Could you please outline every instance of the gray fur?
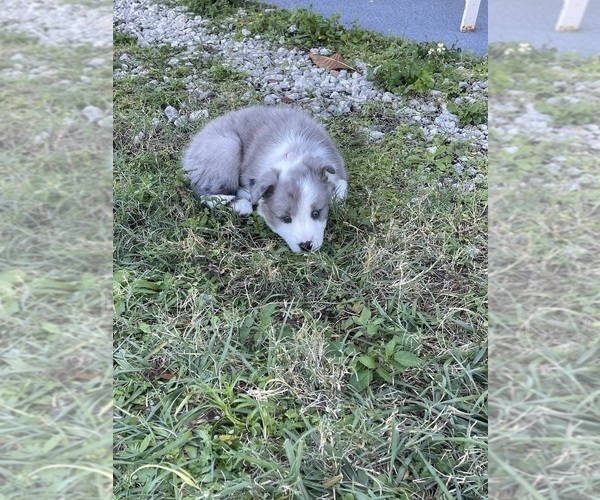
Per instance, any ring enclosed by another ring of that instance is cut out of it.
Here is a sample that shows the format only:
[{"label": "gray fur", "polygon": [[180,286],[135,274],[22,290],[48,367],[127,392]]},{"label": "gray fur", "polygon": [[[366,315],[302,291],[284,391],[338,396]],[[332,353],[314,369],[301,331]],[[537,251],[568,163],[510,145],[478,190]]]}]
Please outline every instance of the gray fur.
[{"label": "gray fur", "polygon": [[231,112],[208,123],[203,130],[194,136],[184,155],[183,167],[191,181],[192,188],[196,194],[204,199],[216,197],[221,201],[233,202],[234,209],[246,215],[252,210],[250,205],[259,205],[258,213],[263,216],[273,230],[284,237],[293,250],[299,251],[297,243],[313,242],[308,245],[300,245],[315,250],[322,242],[322,236],[315,236],[314,242],[309,229],[296,236],[309,238],[305,241],[292,242],[287,239],[295,237],[286,228],[280,229],[283,212],[295,217],[300,206],[307,208],[309,204],[300,202],[302,196],[311,198],[310,206],[320,211],[319,218],[326,220],[330,200],[337,195],[342,199],[345,195],[347,176],[343,160],[324,128],[305,114],[289,107],[276,107],[256,106]]}]

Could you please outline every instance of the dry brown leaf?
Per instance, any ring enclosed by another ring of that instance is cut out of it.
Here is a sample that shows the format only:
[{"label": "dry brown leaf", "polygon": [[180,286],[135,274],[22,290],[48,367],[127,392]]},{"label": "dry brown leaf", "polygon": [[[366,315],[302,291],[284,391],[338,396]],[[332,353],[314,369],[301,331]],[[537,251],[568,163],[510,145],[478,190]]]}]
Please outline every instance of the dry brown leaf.
[{"label": "dry brown leaf", "polygon": [[344,63],[342,56],[338,53],[334,54],[331,56],[325,56],[313,53],[312,52],[309,56],[313,63],[319,67],[329,70],[339,70],[344,69],[356,71],[356,69]]}]

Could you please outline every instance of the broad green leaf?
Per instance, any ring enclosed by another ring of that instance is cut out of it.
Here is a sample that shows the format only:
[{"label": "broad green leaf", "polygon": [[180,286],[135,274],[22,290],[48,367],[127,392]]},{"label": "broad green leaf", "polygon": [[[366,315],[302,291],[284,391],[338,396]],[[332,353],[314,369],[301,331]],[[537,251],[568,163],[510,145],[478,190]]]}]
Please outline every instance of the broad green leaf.
[{"label": "broad green leaf", "polygon": [[420,363],[420,359],[412,353],[407,351],[399,351],[395,353],[394,358],[397,362],[403,366],[408,367],[412,367],[416,366]]},{"label": "broad green leaf", "polygon": [[376,365],[375,361],[372,357],[362,355],[364,356],[360,356],[356,359],[365,366],[370,369],[375,369]]}]

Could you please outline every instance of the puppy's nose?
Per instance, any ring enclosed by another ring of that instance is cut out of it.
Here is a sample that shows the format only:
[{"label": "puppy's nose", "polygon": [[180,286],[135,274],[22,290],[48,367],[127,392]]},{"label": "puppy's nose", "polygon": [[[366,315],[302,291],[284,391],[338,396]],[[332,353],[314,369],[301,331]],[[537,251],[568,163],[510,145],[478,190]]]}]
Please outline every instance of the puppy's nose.
[{"label": "puppy's nose", "polygon": [[311,251],[312,247],[312,242],[310,241],[306,241],[298,244],[298,245],[302,251],[306,252]]}]

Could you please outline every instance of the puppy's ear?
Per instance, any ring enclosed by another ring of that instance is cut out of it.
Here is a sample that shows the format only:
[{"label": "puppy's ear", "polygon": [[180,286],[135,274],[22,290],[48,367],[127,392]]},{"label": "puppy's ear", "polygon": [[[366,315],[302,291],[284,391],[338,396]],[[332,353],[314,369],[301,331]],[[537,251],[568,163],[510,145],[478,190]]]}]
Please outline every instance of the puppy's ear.
[{"label": "puppy's ear", "polygon": [[279,172],[274,170],[270,170],[259,177],[249,179],[249,190],[252,204],[256,205],[261,198],[267,198],[272,195],[273,192],[278,181]]},{"label": "puppy's ear", "polygon": [[342,200],[346,197],[347,185],[347,181],[337,176],[335,168],[332,166],[324,166],[321,171],[321,175],[323,182],[327,183],[332,188],[333,198]]},{"label": "puppy's ear", "polygon": [[321,168],[321,178],[323,182],[331,182],[330,175],[334,175],[335,174],[335,170],[333,166],[329,165],[328,165]]}]

